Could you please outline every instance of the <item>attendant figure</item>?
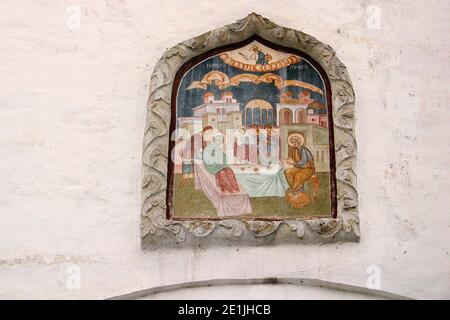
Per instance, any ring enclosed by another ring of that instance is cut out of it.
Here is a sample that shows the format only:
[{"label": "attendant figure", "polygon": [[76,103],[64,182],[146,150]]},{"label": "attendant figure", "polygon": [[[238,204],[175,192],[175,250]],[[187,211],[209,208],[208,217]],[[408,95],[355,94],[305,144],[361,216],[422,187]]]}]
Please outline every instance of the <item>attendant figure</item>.
[{"label": "attendant figure", "polygon": [[259,162],[264,165],[276,164],[279,160],[279,136],[276,131],[272,127],[270,124],[266,124],[263,130],[260,130],[259,142]]},{"label": "attendant figure", "polygon": [[200,132],[190,137],[186,142],[183,149],[182,156],[183,154],[182,161],[182,168],[183,178],[192,178],[194,175],[194,161],[201,159],[202,141],[202,133]]},{"label": "attendant figure", "polygon": [[241,126],[238,131],[234,139],[233,151],[235,159],[235,162],[239,164],[248,164],[249,162],[249,149],[250,137],[246,134],[245,127]]},{"label": "attendant figure", "polygon": [[258,164],[258,146],[260,141],[259,140],[259,130],[258,126],[254,125],[253,125],[248,129],[246,130],[246,134],[247,138],[246,143],[246,157],[247,163],[251,164],[253,165]]}]

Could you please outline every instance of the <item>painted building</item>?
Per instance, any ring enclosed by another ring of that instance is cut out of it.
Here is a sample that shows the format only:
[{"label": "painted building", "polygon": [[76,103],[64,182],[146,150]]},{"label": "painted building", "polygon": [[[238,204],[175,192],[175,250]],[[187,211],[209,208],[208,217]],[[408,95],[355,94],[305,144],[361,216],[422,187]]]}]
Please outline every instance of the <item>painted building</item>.
[{"label": "painted building", "polygon": [[244,112],[244,122],[246,126],[254,126],[264,128],[266,124],[272,125],[273,121],[273,108],[271,104],[267,101],[262,99],[254,99],[249,101],[245,107]]},{"label": "painted building", "polygon": [[277,126],[296,124],[304,124],[306,123],[315,124],[319,126],[327,128],[328,126],[328,118],[327,109],[325,105],[319,101],[315,101],[310,98],[310,93],[306,90],[304,90],[300,93],[298,98],[293,98],[291,91],[283,92],[280,96],[280,102],[276,104],[277,108],[277,120],[276,122]]},{"label": "painted building", "polygon": [[238,129],[242,124],[242,114],[240,110],[240,105],[234,97],[232,93],[226,91],[221,94],[221,98],[217,100],[212,92],[206,92],[203,96],[203,104],[193,108],[193,116],[189,117],[178,117],[178,128],[192,128],[192,133],[194,134],[201,131],[205,126],[210,126],[224,132],[228,129]]}]

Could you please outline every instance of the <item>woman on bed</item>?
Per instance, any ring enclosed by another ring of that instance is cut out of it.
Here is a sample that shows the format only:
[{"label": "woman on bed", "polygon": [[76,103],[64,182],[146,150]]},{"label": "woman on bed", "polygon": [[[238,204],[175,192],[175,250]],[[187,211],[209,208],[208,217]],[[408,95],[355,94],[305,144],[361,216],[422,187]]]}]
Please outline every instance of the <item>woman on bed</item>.
[{"label": "woman on bed", "polygon": [[206,170],[215,177],[217,187],[223,192],[233,193],[240,191],[238,184],[233,171],[228,165],[227,159],[224,150],[224,136],[219,134],[213,135],[213,128],[209,126],[204,128],[203,133],[204,148],[203,155],[203,162]]}]

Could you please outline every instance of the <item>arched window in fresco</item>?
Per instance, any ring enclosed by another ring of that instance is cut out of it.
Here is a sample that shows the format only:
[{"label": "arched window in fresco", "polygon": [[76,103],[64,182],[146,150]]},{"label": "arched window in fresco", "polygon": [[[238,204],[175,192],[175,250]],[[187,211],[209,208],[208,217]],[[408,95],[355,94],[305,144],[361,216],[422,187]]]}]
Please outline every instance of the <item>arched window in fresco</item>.
[{"label": "arched window in fresco", "polygon": [[268,110],[266,109],[262,109],[261,116],[261,127],[264,127],[267,123],[267,116]]},{"label": "arched window in fresco", "polygon": [[253,121],[253,112],[251,108],[246,108],[245,111],[245,125],[248,126],[252,125]]},{"label": "arched window in fresco", "polygon": [[298,109],[296,112],[296,123],[301,124],[307,123],[307,117],[306,110],[302,108],[303,109]]},{"label": "arched window in fresco", "polygon": [[253,124],[257,126],[260,126],[261,124],[261,109],[259,108],[253,108]]},{"label": "arched window in fresco", "polygon": [[273,109],[269,109],[268,112],[267,124],[273,125]]},{"label": "arched window in fresco", "polygon": [[290,109],[284,108],[279,111],[279,124],[280,126],[285,125],[290,125],[292,122],[292,112]]}]

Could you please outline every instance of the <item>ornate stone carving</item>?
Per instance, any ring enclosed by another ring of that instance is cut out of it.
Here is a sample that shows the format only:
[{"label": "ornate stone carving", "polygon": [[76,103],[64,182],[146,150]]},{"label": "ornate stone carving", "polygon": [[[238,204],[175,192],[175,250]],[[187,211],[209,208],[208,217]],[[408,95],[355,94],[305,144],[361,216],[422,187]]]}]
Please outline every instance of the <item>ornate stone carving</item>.
[{"label": "ornate stone carving", "polygon": [[[143,164],[141,230],[142,248],[187,246],[228,245],[259,245],[283,243],[318,243],[338,241],[359,241],[358,198],[356,184],[356,148],[354,115],[355,101],[354,93],[347,70],[337,57],[333,49],[314,38],[300,31],[282,27],[253,12],[245,18],[234,23],[211,31],[178,44],[166,51],[156,65],[151,77],[150,94],[147,107],[148,111],[143,148]],[[321,218],[293,219],[281,221],[249,221],[243,220],[201,221],[173,221],[166,218],[166,196],[171,94],[176,71],[186,62],[197,55],[215,48],[239,42],[255,35],[282,46],[295,48],[304,52],[321,65],[327,74],[331,82],[335,144],[337,191],[337,218]]]}]

